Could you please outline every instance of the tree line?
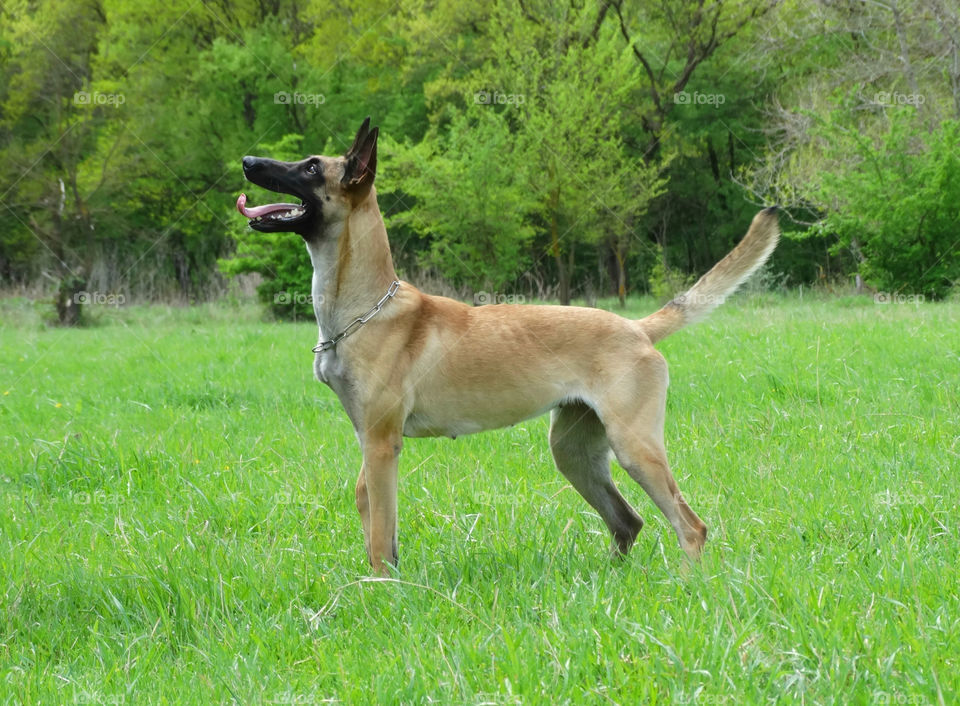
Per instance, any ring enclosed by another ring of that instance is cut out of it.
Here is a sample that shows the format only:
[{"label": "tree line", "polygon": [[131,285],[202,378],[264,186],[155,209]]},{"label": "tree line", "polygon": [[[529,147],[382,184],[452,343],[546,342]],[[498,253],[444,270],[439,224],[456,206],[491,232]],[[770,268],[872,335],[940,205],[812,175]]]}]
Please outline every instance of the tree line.
[{"label": "tree line", "polygon": [[231,275],[251,270],[265,276],[260,294],[282,314],[295,310],[300,300],[278,301],[277,292],[306,287],[309,264],[296,237],[252,234],[232,207],[241,189],[262,202],[268,196],[244,183],[239,163],[245,153],[288,159],[342,153],[365,115],[381,126],[378,190],[399,269],[405,277],[444,290],[525,293],[562,300],[672,289],[706,269],[735,244],[758,206],[783,205],[786,238],[770,266],[782,284],[859,281],[878,290],[945,298],[960,275],[960,16],[948,0],[642,2],[569,0],[464,0],[222,1],[11,0],[0,12],[0,287],[58,287],[63,300],[79,289],[123,293],[129,298],[198,300],[219,296]]}]

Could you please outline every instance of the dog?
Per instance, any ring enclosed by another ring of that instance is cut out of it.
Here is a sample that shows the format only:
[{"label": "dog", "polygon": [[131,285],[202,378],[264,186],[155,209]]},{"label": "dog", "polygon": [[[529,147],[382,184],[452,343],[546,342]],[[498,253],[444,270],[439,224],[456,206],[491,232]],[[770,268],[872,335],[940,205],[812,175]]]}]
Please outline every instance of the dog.
[{"label": "dog", "polygon": [[397,277],[374,186],[379,129],[365,119],[347,153],[340,157],[312,156],[290,163],[249,156],[241,159],[245,179],[268,190],[294,196],[301,202],[248,207],[243,193],[236,206],[256,232],[295,232],[303,238],[313,266],[312,295],[320,334],[314,361],[314,374],[336,393],[355,430],[363,455],[355,493],[371,570],[384,576],[398,565],[398,463],[404,437],[457,436],[503,427],[550,412],[549,444],[557,467],[609,527],[614,555],[627,555],[644,523],[611,478],[610,454],[646,492],[668,520],[689,560],[700,558],[708,528],[685,501],[670,470],[663,442],[668,368],[654,344],[709,313],[767,260],[780,238],[776,206],[758,212],[740,243],[687,291],[644,319],[629,320],[604,310],[561,306],[494,305],[475,307],[447,298],[429,295]]}]

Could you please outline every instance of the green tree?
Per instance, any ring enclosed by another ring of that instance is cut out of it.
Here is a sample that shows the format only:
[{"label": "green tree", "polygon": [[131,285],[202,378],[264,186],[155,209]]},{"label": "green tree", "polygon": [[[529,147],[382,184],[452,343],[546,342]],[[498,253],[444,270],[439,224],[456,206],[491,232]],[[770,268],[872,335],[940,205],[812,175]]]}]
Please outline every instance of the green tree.
[{"label": "green tree", "polygon": [[417,145],[389,145],[385,151],[385,163],[390,179],[396,182],[395,195],[405,194],[412,198],[408,207],[388,219],[388,227],[408,227],[429,241],[429,249],[422,263],[433,267],[456,286],[500,290],[517,278],[530,263],[529,242],[535,233],[529,221],[535,203],[526,187],[526,174],[502,156],[510,152],[515,140],[506,123],[493,112],[482,111],[474,115],[459,115],[441,134],[430,134]]},{"label": "green tree", "polygon": [[[589,248],[595,252],[603,242],[613,242],[621,264],[628,249],[640,242],[631,225],[663,187],[656,159],[647,164],[626,153],[622,142],[623,116],[629,113],[636,98],[637,67],[614,26],[602,24],[604,13],[554,4],[535,17],[520,6],[504,3],[491,6],[483,26],[482,63],[452,64],[424,87],[437,128],[424,138],[440,144],[425,146],[425,155],[442,155],[466,169],[450,181],[444,198],[459,207],[440,210],[420,227],[425,232],[444,232],[443,245],[449,250],[451,237],[471,237],[458,229],[463,213],[476,208],[476,186],[465,171],[474,170],[478,179],[497,182],[487,189],[521,192],[505,202],[510,214],[528,214],[528,222],[537,232],[531,257],[536,262],[542,252],[553,261],[560,301],[570,303],[578,251]],[[456,136],[472,128],[482,130],[486,143],[500,146],[500,155],[477,149],[477,154],[496,163],[509,158],[509,168],[502,164],[479,166],[471,155],[448,153],[463,146],[463,138],[445,139],[444,130]],[[402,183],[401,190],[423,194],[422,185]],[[484,228],[498,228],[498,221],[485,221]],[[512,232],[526,232],[515,222]],[[393,219],[394,223],[406,222],[402,216]]]},{"label": "green tree", "polygon": [[[755,193],[786,206],[804,230],[796,235],[808,252],[830,253],[815,260],[828,276],[861,274],[878,287],[943,296],[956,275],[950,264],[954,256],[942,235],[949,229],[950,207],[942,199],[952,192],[954,163],[948,136],[954,133],[949,121],[960,118],[960,64],[954,65],[960,51],[956,8],[940,0],[921,0],[912,3],[888,2],[837,4],[786,3],[767,43],[759,44],[757,53],[789,71],[768,101],[768,146],[744,171],[744,182]],[[796,259],[790,263],[796,273],[802,266]],[[780,247],[789,251],[790,241]]]},{"label": "green tree", "polygon": [[79,323],[82,297],[90,269],[89,244],[102,236],[96,229],[97,214],[109,212],[108,189],[103,189],[113,148],[110,132],[102,128],[109,112],[117,110],[116,103],[100,104],[98,90],[111,87],[92,84],[92,61],[103,20],[92,8],[64,1],[49,1],[34,9],[24,2],[6,4],[0,11],[1,86],[0,125],[4,138],[0,144],[0,197],[7,225],[0,237],[0,273],[14,281],[43,273],[59,282],[55,304],[62,324]]},{"label": "green tree", "polygon": [[960,159],[955,150],[960,141],[960,122],[948,119],[929,132],[919,126],[913,115],[903,111],[892,119],[889,130],[870,139],[833,122],[827,122],[817,132],[841,153],[852,156],[851,165],[842,171],[825,174],[814,197],[833,206],[824,219],[807,233],[813,235],[831,234],[837,238],[834,249],[847,248],[856,251],[863,277],[888,293],[919,293],[934,298],[945,297],[960,280],[960,239],[956,230],[960,219]]}]

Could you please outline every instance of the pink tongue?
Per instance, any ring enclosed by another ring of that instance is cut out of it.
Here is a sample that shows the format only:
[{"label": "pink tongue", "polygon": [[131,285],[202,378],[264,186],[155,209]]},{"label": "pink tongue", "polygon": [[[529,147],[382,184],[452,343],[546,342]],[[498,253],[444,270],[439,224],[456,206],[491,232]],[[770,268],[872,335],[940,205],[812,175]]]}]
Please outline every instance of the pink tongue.
[{"label": "pink tongue", "polygon": [[279,211],[290,211],[301,207],[297,204],[281,203],[268,204],[256,207],[248,208],[246,206],[247,196],[242,193],[238,198],[236,205],[239,212],[247,218],[255,218]]}]

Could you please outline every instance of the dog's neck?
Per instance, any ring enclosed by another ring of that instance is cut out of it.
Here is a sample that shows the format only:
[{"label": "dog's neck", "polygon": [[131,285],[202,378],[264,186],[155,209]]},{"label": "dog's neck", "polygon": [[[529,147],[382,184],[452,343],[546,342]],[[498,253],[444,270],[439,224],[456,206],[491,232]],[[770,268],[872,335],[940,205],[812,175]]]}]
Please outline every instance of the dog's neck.
[{"label": "dog's neck", "polygon": [[380,300],[397,277],[394,268],[385,226],[377,204],[375,191],[371,188],[367,197],[353,209],[346,220],[329,228],[320,239],[306,242],[313,266],[312,292],[314,307],[322,339],[329,339],[336,335],[355,319],[364,314]]}]

